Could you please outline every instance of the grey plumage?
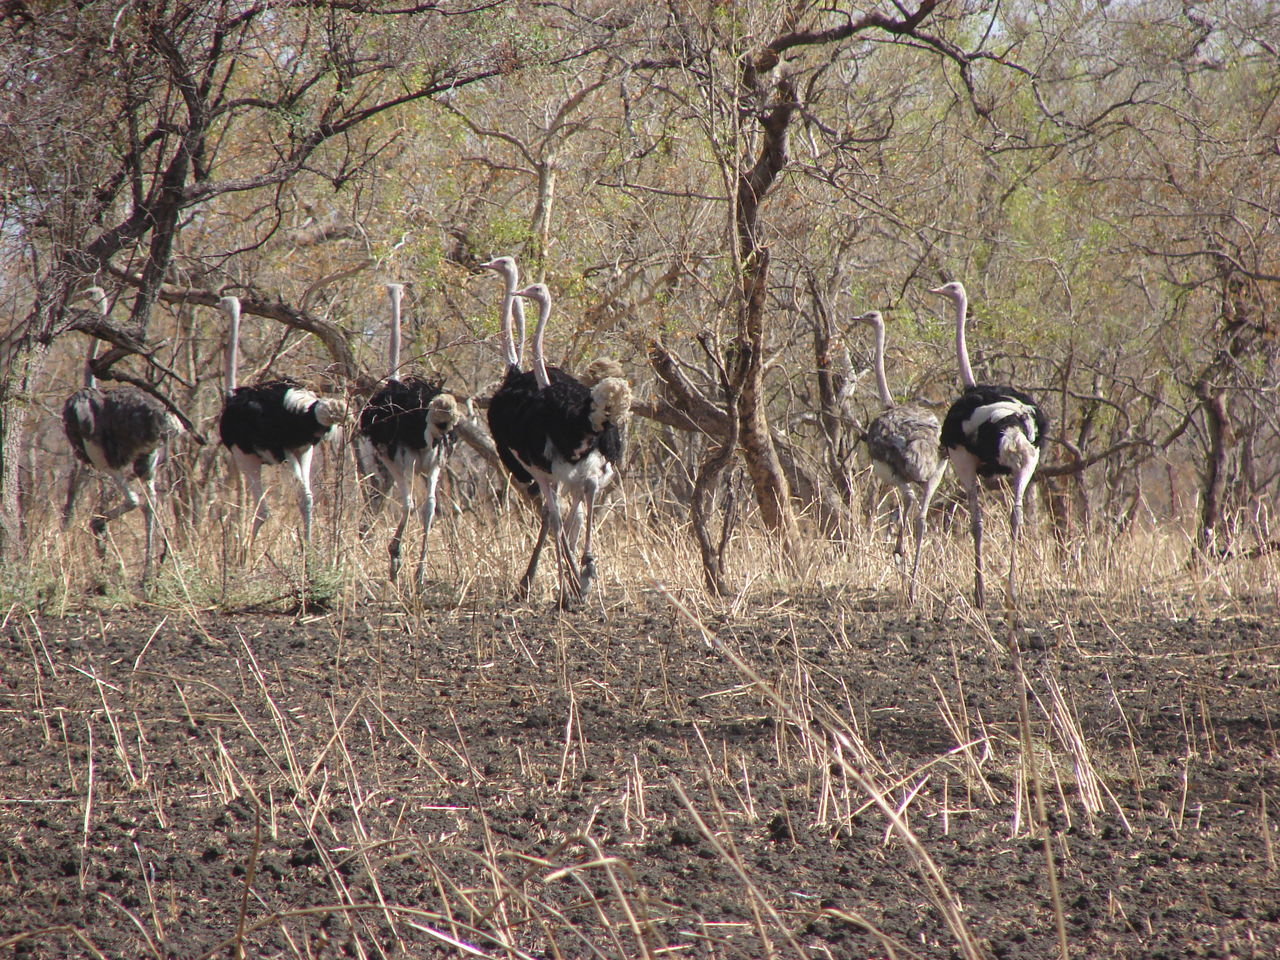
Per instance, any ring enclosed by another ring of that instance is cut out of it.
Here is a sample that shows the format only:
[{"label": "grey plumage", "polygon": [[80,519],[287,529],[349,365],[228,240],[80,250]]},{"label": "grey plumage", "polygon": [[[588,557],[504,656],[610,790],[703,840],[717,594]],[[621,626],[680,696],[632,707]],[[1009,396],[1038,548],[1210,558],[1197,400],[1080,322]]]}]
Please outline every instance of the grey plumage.
[{"label": "grey plumage", "polygon": [[930,412],[918,407],[897,405],[889,391],[885,369],[885,325],[880,311],[871,311],[855,319],[873,327],[875,334],[875,371],[878,393],[884,410],[869,425],[865,437],[875,476],[895,487],[900,501],[895,553],[901,557],[904,549],[904,530],[908,513],[914,513],[913,522],[915,545],[909,587],[909,597],[914,602],[917,593],[918,567],[929,506],[947,465],[941,453],[939,420]]},{"label": "grey plumage", "polygon": [[107,389],[92,387],[81,388],[69,397],[63,408],[64,429],[75,455],[83,462],[105,473],[122,472],[130,468],[138,478],[145,479],[152,474],[159,446],[182,431],[181,424],[158,400],[136,387],[125,385]]},{"label": "grey plumage", "polygon": [[[154,502],[156,498],[154,475],[161,446],[184,430],[182,424],[159,400],[134,386],[126,385],[103,389],[96,386],[92,367],[98,340],[92,337],[85,366],[85,386],[71,395],[64,404],[62,420],[65,433],[76,459],[108,476],[121,492],[123,499],[119,504],[92,520],[91,528],[96,536],[103,537],[109,522],[141,505],[145,516],[146,538],[143,580],[150,579],[154,540]],[[87,291],[96,300],[103,315],[107,315],[109,307],[105,292],[95,286]],[[145,495],[140,501],[127,474],[142,482]]]},{"label": "grey plumage", "polygon": [[942,461],[939,450],[939,421],[930,411],[909,406],[888,408],[873,420],[866,432],[866,440],[871,458],[885,466],[891,473],[895,482],[925,485],[932,479]]}]

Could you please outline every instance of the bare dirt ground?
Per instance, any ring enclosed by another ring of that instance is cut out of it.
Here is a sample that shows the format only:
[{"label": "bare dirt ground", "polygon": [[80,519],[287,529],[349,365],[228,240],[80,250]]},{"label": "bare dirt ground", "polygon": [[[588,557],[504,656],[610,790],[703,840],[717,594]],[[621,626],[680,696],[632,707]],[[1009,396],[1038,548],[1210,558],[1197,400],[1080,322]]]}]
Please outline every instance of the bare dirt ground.
[{"label": "bare dirt ground", "polygon": [[[915,616],[886,601],[793,596],[759,599],[705,620],[714,637],[753,666],[791,712],[766,696],[660,594],[635,591],[638,598],[575,614],[489,603],[406,614],[377,606],[310,616],[133,609],[45,619],[10,610],[0,638],[0,954],[17,957],[407,956],[580,957],[948,957],[965,955],[904,841],[857,781],[872,781],[936,864],[980,955],[998,958],[1058,956],[1057,916],[1071,957],[1274,957],[1280,955],[1279,809],[1280,620],[1271,608],[1246,616],[1128,620],[1083,602],[1081,614],[1031,614],[1019,633],[1030,704],[1027,729],[1019,726],[1019,683],[1010,654],[974,618]],[[1042,785],[1054,867],[1035,831],[1034,780]]]}]

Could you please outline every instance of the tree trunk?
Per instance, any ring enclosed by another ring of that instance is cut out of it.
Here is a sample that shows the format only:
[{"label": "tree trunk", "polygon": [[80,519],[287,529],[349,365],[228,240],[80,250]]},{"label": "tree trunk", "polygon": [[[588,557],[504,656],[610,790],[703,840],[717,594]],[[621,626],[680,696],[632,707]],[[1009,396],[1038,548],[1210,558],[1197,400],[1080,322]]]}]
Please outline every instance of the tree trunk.
[{"label": "tree trunk", "polygon": [[1199,550],[1206,556],[1218,555],[1229,549],[1229,535],[1221,528],[1222,503],[1226,474],[1226,450],[1229,433],[1229,417],[1221,391],[1212,387],[1205,379],[1196,383],[1195,393],[1205,414],[1210,446],[1201,481],[1201,503],[1199,528],[1196,542]]},{"label": "tree trunk", "polygon": [[[711,450],[698,467],[690,508],[693,532],[700,551],[705,585],[710,594],[720,597],[728,595],[729,591],[724,570],[724,555],[733,522],[731,502],[726,498],[724,523],[718,544],[713,541],[710,534],[711,504],[715,488],[734,455],[739,436],[738,395],[725,373],[718,357],[712,356],[721,373],[721,387],[726,401],[728,428],[716,447]],[[702,346],[711,355],[711,351],[705,339]]]},{"label": "tree trunk", "polygon": [[49,272],[38,288],[32,310],[15,330],[11,340],[3,345],[8,355],[0,357],[0,505],[0,562],[20,562],[25,544],[25,534],[21,495],[21,467],[32,408],[31,398],[37,387],[42,387],[52,333],[64,316],[67,296],[77,277],[76,271],[62,263]]},{"label": "tree trunk", "polygon": [[30,399],[34,385],[42,382],[48,347],[43,341],[36,340],[18,349],[9,370],[9,374],[0,385],[0,560],[17,563],[24,549],[25,535],[21,496],[21,462],[32,408]]},{"label": "tree trunk", "polygon": [[739,395],[738,408],[739,440],[761,514],[767,528],[778,536],[787,557],[794,557],[798,541],[796,523],[790,505],[790,488],[773,443],[766,414],[763,375],[764,334],[763,303],[768,271],[768,253],[761,249],[748,265],[739,338],[737,372],[732,386]]},{"label": "tree trunk", "polygon": [[[790,504],[790,489],[771,438],[766,411],[763,379],[765,344],[765,299],[770,255],[758,236],[759,207],[787,163],[787,130],[795,108],[795,92],[789,80],[778,82],[776,105],[760,120],[763,138],[755,163],[738,176],[735,209],[739,258],[742,272],[742,288],[735,343],[736,352],[732,384],[739,397],[740,443],[764,523],[779,539],[786,556],[793,559],[798,545],[796,522]],[[778,60],[769,50],[759,64],[749,60],[743,64],[743,98],[748,101],[758,95],[761,69],[772,69]]]},{"label": "tree trunk", "polygon": [[[683,373],[663,346],[655,341],[650,344],[649,360],[661,388],[660,398],[654,401],[633,400],[632,413],[686,432],[697,432],[721,440],[730,428],[730,420],[722,408],[708,399]],[[771,432],[772,445],[794,503],[799,509],[812,512],[824,536],[835,538],[848,527],[850,510],[835,488],[822,483],[821,479],[798,462],[796,453],[784,438]]]}]

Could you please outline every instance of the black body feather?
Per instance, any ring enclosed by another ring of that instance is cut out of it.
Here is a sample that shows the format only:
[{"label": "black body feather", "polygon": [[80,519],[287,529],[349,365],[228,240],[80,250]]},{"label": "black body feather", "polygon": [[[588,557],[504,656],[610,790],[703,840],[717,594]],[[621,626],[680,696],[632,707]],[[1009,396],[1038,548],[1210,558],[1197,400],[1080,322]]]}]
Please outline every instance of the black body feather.
[{"label": "black body feather", "polygon": [[622,435],[615,424],[607,423],[602,431],[593,430],[590,419],[592,403],[592,390],[558,367],[547,367],[549,383],[545,390],[539,388],[535,375],[512,366],[491,401],[488,411],[488,421],[500,458],[517,482],[533,493],[537,490],[534,478],[525,465],[547,474],[552,473],[552,456],[568,463],[577,463],[596,450],[615,466],[622,456]]},{"label": "black body feather", "polygon": [[160,401],[132,385],[108,389],[87,387],[77,391],[68,398],[63,409],[64,430],[75,456],[84,463],[98,468],[87,449],[89,444],[97,446],[108,469],[119,472],[130,466],[135,476],[146,481],[153,473],[159,446],[178,432],[176,423]]},{"label": "black body feather", "polygon": [[[222,445],[259,456],[265,463],[278,464],[286,461],[286,452],[299,450],[314,445],[324,439],[332,428],[316,418],[315,407],[320,399],[289,377],[250,386],[238,387],[225,401],[219,424],[219,432]],[[291,410],[286,407],[286,395],[292,390],[311,399],[305,408]]]},{"label": "black body feather", "polygon": [[[417,377],[388,380],[370,399],[361,412],[359,424],[360,433],[387,457],[394,459],[401,450],[422,451],[428,447],[428,408],[431,401],[443,392],[443,384]],[[453,444],[455,434],[451,431],[436,444]]]},{"label": "black body feather", "polygon": [[[1008,386],[977,385],[967,389],[951,406],[942,424],[941,442],[944,449],[965,448],[979,460],[978,473],[982,476],[1008,475],[1013,472],[999,459],[1001,436],[1010,429],[1023,430],[1037,450],[1042,448],[1049,420],[1033,398],[1024,392]],[[996,407],[997,415],[983,417],[984,407]],[[1010,405],[1009,412],[999,415],[1001,404]],[[1030,409],[1017,410],[1014,405]],[[974,423],[975,413],[979,422]]]}]

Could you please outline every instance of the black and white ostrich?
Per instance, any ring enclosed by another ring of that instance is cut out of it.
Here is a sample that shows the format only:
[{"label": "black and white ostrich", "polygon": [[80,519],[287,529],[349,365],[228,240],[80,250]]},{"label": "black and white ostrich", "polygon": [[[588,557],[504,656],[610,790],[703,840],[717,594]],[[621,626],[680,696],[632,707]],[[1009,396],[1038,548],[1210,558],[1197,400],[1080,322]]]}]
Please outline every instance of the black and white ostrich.
[{"label": "black and white ostrich", "polygon": [[288,463],[299,485],[299,500],[305,544],[311,544],[313,498],[310,475],[314,447],[329,434],[333,426],[345,420],[348,411],[343,400],[323,399],[288,377],[243,387],[237,387],[238,346],[241,306],[238,297],[226,296],[219,301],[220,308],[228,315],[229,327],[226,361],[226,395],[219,423],[220,440],[231,452],[236,467],[244,477],[255,505],[253,532],[255,536],[268,515],[261,477],[261,466]]},{"label": "black and white ostrich", "polygon": [[918,568],[929,506],[947,467],[940,446],[940,427],[937,417],[931,412],[920,407],[896,404],[889,390],[885,368],[886,333],[884,320],[880,311],[871,311],[854,319],[872,326],[875,336],[875,373],[877,388],[883,411],[871,421],[864,436],[875,476],[896,489],[898,497],[898,518],[895,553],[900,558],[904,553],[904,531],[908,514],[913,513],[912,521],[915,543],[909,586],[909,597],[912,602],[916,600]]},{"label": "black and white ostrich", "polygon": [[[144,583],[150,579],[154,549],[155,471],[161,445],[184,431],[183,424],[157,399],[133,385],[122,385],[106,389],[97,387],[93,366],[98,344],[97,337],[91,337],[84,372],[84,386],[69,397],[64,405],[62,419],[64,430],[76,458],[110,477],[124,497],[119,504],[91,520],[91,529],[98,538],[104,537],[109,522],[142,505],[145,523]],[[105,319],[110,308],[105,290],[93,286],[87,292],[96,302]],[[131,473],[144,486],[141,502],[126,473]]]},{"label": "black and white ostrich", "polygon": [[[553,498],[558,486],[568,493],[568,518],[561,531],[556,507],[545,509],[547,489],[544,488],[544,515],[550,519],[562,552],[571,592],[580,599],[586,596],[597,572],[591,545],[597,496],[607,486],[622,455],[622,429],[630,412],[631,394],[628,382],[617,376],[605,376],[590,387],[560,371],[556,377],[545,367],[544,336],[551,309],[551,295],[545,284],[537,283],[515,292],[517,297],[531,299],[540,306],[532,344],[534,373],[541,387],[541,415],[546,437],[542,461],[532,462],[534,474],[541,482],[547,477],[554,483],[550,490]],[[578,536],[585,524],[580,567],[574,567]],[[598,366],[588,371],[591,377],[603,371]]]},{"label": "black and white ostrich", "polygon": [[[551,307],[550,293],[543,283],[515,290],[516,269],[512,258],[504,257],[483,265],[500,273],[508,281],[502,312],[502,337],[507,366],[505,378],[489,404],[488,419],[500,457],[518,483],[539,490],[543,518],[531,558],[520,584],[521,594],[528,594],[548,533],[554,538],[561,577],[561,601],[586,598],[596,574],[592,543],[596,497],[611,478],[622,453],[621,429],[630,410],[630,387],[623,378],[607,376],[590,388],[559,369],[546,366],[543,345]],[[540,313],[533,340],[533,372],[519,370],[512,333],[513,301],[519,296],[539,303]],[[563,522],[557,493],[562,486],[569,495],[569,521]],[[585,521],[585,535],[580,567],[574,560],[577,538]]]},{"label": "black and white ostrich", "polygon": [[1017,601],[1016,550],[1020,534],[1024,494],[1037,466],[1049,420],[1032,396],[1010,386],[977,385],[969,361],[965,335],[967,296],[964,286],[956,280],[929,291],[949,299],[955,307],[956,349],[963,394],[950,408],[942,424],[941,439],[957,478],[967,492],[975,554],[975,606],[982,608],[985,602],[982,550],[982,514],[979,493],[979,477],[1011,476],[1014,495],[1010,523],[1011,538],[1007,598],[1011,608]]},{"label": "black and white ostrich", "polygon": [[427,542],[434,515],[439,474],[455,439],[453,431],[461,416],[456,399],[442,390],[442,383],[411,376],[399,380],[402,284],[387,284],[391,308],[391,323],[388,377],[385,383],[371,398],[361,412],[359,423],[360,441],[369,445],[395,482],[400,501],[401,516],[388,548],[390,556],[390,578],[394,583],[399,571],[402,539],[410,515],[414,508],[414,493],[418,476],[425,481],[425,495],[418,508],[423,530],[416,579],[417,588],[422,589]]}]

